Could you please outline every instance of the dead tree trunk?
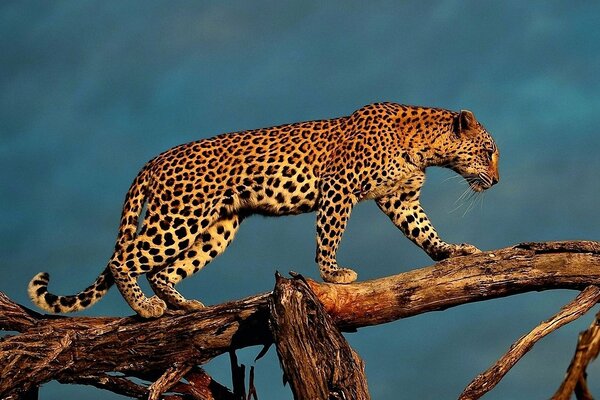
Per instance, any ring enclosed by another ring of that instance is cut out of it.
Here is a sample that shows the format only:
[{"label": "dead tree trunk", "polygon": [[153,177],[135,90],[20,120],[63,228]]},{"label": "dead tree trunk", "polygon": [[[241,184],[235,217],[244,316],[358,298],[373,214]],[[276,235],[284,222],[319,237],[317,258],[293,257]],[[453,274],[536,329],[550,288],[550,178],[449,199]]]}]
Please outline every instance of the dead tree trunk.
[{"label": "dead tree trunk", "polygon": [[[0,398],[18,399],[35,397],[37,387],[51,379],[66,383],[79,383],[92,385],[136,398],[159,398],[166,390],[173,394],[162,398],[181,399],[230,399],[230,392],[216,384],[197,367],[218,355],[251,345],[269,345],[283,336],[279,322],[291,318],[281,306],[285,296],[280,296],[278,307],[270,307],[277,295],[292,290],[304,300],[287,305],[292,311],[308,313],[306,319],[322,321],[319,327],[331,331],[334,324],[340,331],[353,331],[360,327],[379,324],[453,306],[526,292],[553,289],[568,289],[581,290],[591,285],[600,285],[600,242],[549,242],[525,244],[470,256],[450,259],[428,267],[385,278],[347,285],[337,285],[306,281],[324,308],[324,314],[305,290],[290,283],[290,288],[276,288],[275,295],[269,293],[215,306],[193,313],[171,312],[159,319],[143,320],[137,317],[117,318],[55,317],[42,315],[14,303],[0,293],[0,330],[20,332],[0,339]],[[352,377],[348,382],[356,382],[357,393],[366,393],[366,384],[359,383],[360,362],[356,361],[354,371],[345,371],[343,376]],[[336,338],[331,344],[349,357],[350,349],[333,333]],[[154,383],[149,386],[133,382],[130,376]],[[269,328],[270,318],[275,322],[275,335]],[[576,299],[575,309],[584,310]],[[302,337],[310,341],[309,330]],[[282,350],[286,347],[282,340],[278,345]],[[283,369],[291,357],[286,355]],[[329,366],[333,357],[325,360]],[[335,373],[343,370],[332,368]]]},{"label": "dead tree trunk", "polygon": [[276,284],[271,301],[271,323],[273,335],[285,379],[290,384],[295,400],[316,400],[343,399],[366,400],[371,399],[368,393],[363,361],[351,348],[335,325],[332,319],[324,310],[322,305],[303,279],[287,280],[278,275]]}]

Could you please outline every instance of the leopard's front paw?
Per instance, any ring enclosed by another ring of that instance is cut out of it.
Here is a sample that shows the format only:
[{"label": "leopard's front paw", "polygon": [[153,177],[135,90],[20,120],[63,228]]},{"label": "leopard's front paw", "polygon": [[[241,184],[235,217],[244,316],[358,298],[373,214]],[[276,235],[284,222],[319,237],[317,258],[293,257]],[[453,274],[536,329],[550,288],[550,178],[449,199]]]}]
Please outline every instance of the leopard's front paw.
[{"label": "leopard's front paw", "polygon": [[351,269],[338,267],[339,268],[332,268],[325,270],[321,270],[321,275],[324,281],[332,283],[346,284],[354,282],[357,278],[357,273]]},{"label": "leopard's front paw", "polygon": [[470,244],[466,243],[461,243],[463,244],[453,244],[452,243],[449,257],[465,256],[468,255],[472,254],[481,253],[481,250]]},{"label": "leopard's front paw", "polygon": [[156,296],[152,296],[151,298],[145,299],[143,303],[141,303],[139,309],[136,309],[136,312],[143,318],[157,318],[163,315],[167,307],[165,302]]},{"label": "leopard's front paw", "polygon": [[435,261],[439,261],[448,258],[463,256],[479,253],[482,251],[470,244],[466,243],[460,244],[449,244],[441,250],[432,255],[432,257]]},{"label": "leopard's front paw", "polygon": [[195,311],[203,309],[207,307],[201,302],[197,300],[186,300],[186,301],[180,304],[179,308],[180,308],[187,311]]}]

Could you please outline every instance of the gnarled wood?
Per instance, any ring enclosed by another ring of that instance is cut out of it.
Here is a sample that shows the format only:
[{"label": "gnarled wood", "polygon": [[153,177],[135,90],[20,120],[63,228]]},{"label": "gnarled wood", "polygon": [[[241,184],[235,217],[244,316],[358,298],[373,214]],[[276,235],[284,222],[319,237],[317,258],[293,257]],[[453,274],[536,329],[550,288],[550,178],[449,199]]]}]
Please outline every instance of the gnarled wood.
[{"label": "gnarled wood", "polygon": [[277,274],[271,305],[271,326],[277,350],[286,381],[290,384],[295,400],[320,400],[341,399],[366,400],[370,399],[367,388],[363,362],[351,348],[333,322],[332,318],[325,312],[320,302],[302,279],[285,279]]},{"label": "gnarled wood", "polygon": [[574,391],[578,400],[584,400],[593,399],[587,386],[586,369],[589,363],[598,357],[600,350],[600,314],[599,312],[590,327],[579,335],[575,353],[569,366],[565,377],[559,388],[552,398],[552,400],[569,400]]},{"label": "gnarled wood", "polygon": [[[3,338],[0,343],[0,398],[15,398],[30,388],[50,380],[69,381],[78,376],[102,377],[108,372],[118,372],[128,376],[143,377],[150,374],[154,380],[177,364],[186,364],[193,360],[198,366],[226,351],[251,345],[270,343],[270,334],[266,322],[268,315],[267,299],[269,295],[265,294],[218,306],[194,314],[172,313],[166,317],[153,320],[143,320],[138,317],[106,318],[36,316],[28,327],[22,323],[32,312],[23,307],[17,316],[18,325],[11,329],[10,320],[1,321],[3,330],[23,330],[20,334]],[[0,316],[5,308],[13,310],[18,307],[0,292]]]},{"label": "gnarled wood", "polygon": [[[127,376],[138,376],[150,373],[156,379],[174,366],[193,362],[200,365],[223,353],[246,346],[271,343],[273,339],[268,327],[270,294],[263,294],[189,313],[172,312],[156,320],[143,320],[137,317],[117,318],[56,317],[44,316],[11,302],[6,296],[0,294],[0,329],[22,333],[0,339],[0,398],[14,398],[52,379],[65,382],[90,377],[103,377],[109,372],[119,372]],[[385,278],[347,285],[334,285],[307,280],[309,285],[339,329],[349,331],[365,326],[379,324],[431,311],[441,310],[458,305],[526,292],[553,289],[569,289],[582,290],[589,285],[600,285],[600,242],[566,242],[530,243],[465,257],[450,259],[428,267]]]}]

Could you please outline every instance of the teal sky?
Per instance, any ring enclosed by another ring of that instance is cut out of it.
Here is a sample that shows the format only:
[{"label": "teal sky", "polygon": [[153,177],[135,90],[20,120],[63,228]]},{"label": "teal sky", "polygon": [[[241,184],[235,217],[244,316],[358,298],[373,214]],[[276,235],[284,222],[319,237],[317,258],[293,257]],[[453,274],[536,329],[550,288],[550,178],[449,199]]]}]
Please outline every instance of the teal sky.
[{"label": "teal sky", "polygon": [[[37,271],[51,272],[51,292],[71,294],[87,286],[105,266],[113,248],[123,198],[135,174],[148,159],[174,145],[226,132],[345,115],[370,102],[383,101],[471,110],[495,137],[501,152],[500,183],[473,204],[457,201],[467,185],[449,171],[430,169],[423,197],[424,207],[445,241],[470,243],[487,250],[527,241],[570,239],[600,240],[600,126],[600,6],[597,2],[521,1],[369,1],[292,2],[108,1],[47,2],[5,1],[0,4],[0,230],[0,290],[27,306],[26,284]],[[346,336],[365,361],[373,399],[455,399],[467,383],[499,357],[511,343],[576,295],[568,290],[528,294],[460,307],[362,330]],[[319,277],[314,262],[314,214],[292,217],[247,219],[227,253],[179,286],[185,295],[212,304],[272,289],[274,272],[294,270],[314,278]],[[380,277],[432,264],[425,254],[406,239],[372,203],[363,203],[355,209],[339,253],[339,263],[356,268],[361,279]],[[486,399],[549,398],[561,381],[573,351],[578,332],[590,324],[593,312],[541,341]],[[256,363],[257,391],[261,399],[292,399],[290,388],[283,388],[275,352]],[[93,388],[50,384],[43,386],[41,398],[121,399]],[[131,311],[114,288],[101,302],[81,315],[130,315]],[[217,359],[206,367],[217,380],[229,385],[228,359]],[[600,393],[600,367],[596,364],[589,369],[592,391]],[[241,361],[250,365],[259,348],[240,352]]]}]

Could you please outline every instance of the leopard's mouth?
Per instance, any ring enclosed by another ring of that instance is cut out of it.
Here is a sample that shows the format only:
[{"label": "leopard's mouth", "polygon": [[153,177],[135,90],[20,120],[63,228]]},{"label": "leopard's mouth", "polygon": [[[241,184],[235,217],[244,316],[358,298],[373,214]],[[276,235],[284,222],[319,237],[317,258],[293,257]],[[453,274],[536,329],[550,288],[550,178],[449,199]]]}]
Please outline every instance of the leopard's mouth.
[{"label": "leopard's mouth", "polygon": [[485,173],[480,173],[476,175],[475,174],[467,176],[465,178],[469,185],[471,189],[475,192],[482,192],[490,188],[493,184],[492,179]]}]

